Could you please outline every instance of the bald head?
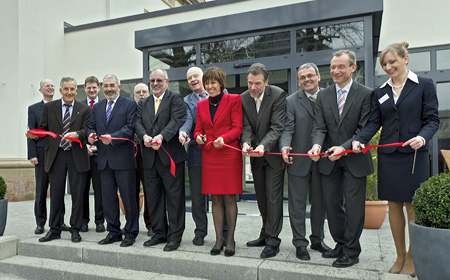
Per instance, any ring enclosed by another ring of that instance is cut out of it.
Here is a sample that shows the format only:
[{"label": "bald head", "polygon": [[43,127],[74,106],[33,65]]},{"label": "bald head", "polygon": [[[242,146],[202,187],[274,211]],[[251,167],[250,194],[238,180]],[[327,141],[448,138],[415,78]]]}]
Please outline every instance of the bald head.
[{"label": "bald head", "polygon": [[39,91],[43,94],[43,99],[47,101],[51,101],[53,100],[54,92],[54,86],[53,82],[49,79],[43,79],[40,83],[40,87]]},{"label": "bald head", "polygon": [[198,67],[192,67],[188,69],[187,74],[186,74],[189,86],[192,91],[196,93],[201,93],[205,91],[202,81],[203,71]]},{"label": "bald head", "polygon": [[138,104],[139,100],[143,99],[149,96],[149,89],[147,85],[143,83],[138,83],[134,88],[134,99]]}]

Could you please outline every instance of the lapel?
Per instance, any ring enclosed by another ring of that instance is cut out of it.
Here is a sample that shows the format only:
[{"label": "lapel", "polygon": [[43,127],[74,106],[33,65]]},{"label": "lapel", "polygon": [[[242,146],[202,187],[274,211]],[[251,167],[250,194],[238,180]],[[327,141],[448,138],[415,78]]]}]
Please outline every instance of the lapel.
[{"label": "lapel", "polygon": [[[114,105],[114,106],[111,112],[109,121],[107,125],[112,121],[113,117],[115,114],[119,109],[122,105],[124,101],[124,96],[123,98],[120,94],[119,97]],[[106,108],[105,110],[105,122],[106,120]]]},{"label": "lapel", "polygon": [[[160,103],[158,110],[155,117],[154,108],[154,104],[153,107],[153,117],[154,115],[156,120],[160,114],[160,113],[168,107],[169,107],[170,100],[169,99],[171,95],[171,92],[168,90],[165,91],[164,96]],[[153,102],[151,103],[155,104],[154,98],[152,97]]]},{"label": "lapel", "polygon": [[[143,108],[142,113],[143,116],[144,114],[145,113],[143,112],[148,111],[148,113],[151,125],[153,125],[156,119],[155,112],[154,108],[155,104],[153,95],[150,95],[146,100],[144,103],[145,108]],[[160,105],[161,107],[161,104]]]},{"label": "lapel", "polygon": [[[340,121],[337,103],[337,101],[336,84],[333,83],[333,84],[324,90],[322,94],[324,95],[322,100],[326,99],[325,98],[331,103],[329,103],[329,107],[335,120],[338,125]],[[345,106],[344,104],[344,108],[345,110]],[[326,109],[325,107],[322,109]],[[328,93],[327,91],[328,89]]]},{"label": "lapel", "polygon": [[55,102],[56,110],[54,110],[55,117],[54,117],[58,122],[62,130],[63,126],[62,118],[62,103],[61,98],[59,101]]},{"label": "lapel", "polygon": [[71,117],[70,121],[70,125],[72,125],[74,122],[79,116],[80,111],[81,107],[81,104],[79,102],[75,100],[74,103]]},{"label": "lapel", "polygon": [[397,106],[410,94],[416,85],[415,83],[408,79],[407,80],[399,98],[396,105]]},{"label": "lapel", "polygon": [[[354,80],[348,93],[347,94],[347,98],[346,98],[341,117],[339,121],[339,126],[344,118],[345,120],[345,117],[355,99],[357,98],[358,94],[359,87],[357,83]],[[335,92],[336,104],[336,109],[337,107],[337,95]]]},{"label": "lapel", "polygon": [[[95,104],[96,115],[97,115],[101,116],[102,122],[103,123],[105,123],[105,128],[106,126],[106,109],[108,101],[107,99],[104,99]],[[96,118],[98,118],[97,116]]]},{"label": "lapel", "polygon": [[395,110],[397,110],[397,106],[394,102],[393,94],[392,89],[390,86],[386,86],[382,88],[381,89],[381,95],[378,97],[381,98],[386,95],[388,95],[389,99],[384,102],[388,102]]},{"label": "lapel", "polygon": [[[262,117],[264,116],[264,112],[267,108],[270,101],[271,94],[271,90],[270,85],[267,85],[265,88],[263,100],[262,100],[259,111],[257,114],[257,118],[256,129],[257,130],[261,121]],[[254,103],[256,104],[254,101],[254,99],[252,98]],[[255,107],[255,113],[256,111],[256,105]]]},{"label": "lapel", "polygon": [[314,116],[314,113],[312,108],[310,99],[306,96],[306,93],[302,90],[300,90],[297,95],[299,99],[300,104],[301,104],[311,116]]},{"label": "lapel", "polygon": [[[214,125],[218,119],[219,119],[221,114],[224,112],[225,108],[227,108],[229,100],[229,97],[227,93],[223,92],[223,95],[219,104],[216,112],[214,116],[214,119],[212,123]],[[208,111],[209,109],[209,104],[208,106]],[[209,119],[211,119],[210,117]]]},{"label": "lapel", "polygon": [[197,101],[195,97],[194,98],[195,93],[194,92],[187,98],[189,99],[189,103],[190,103],[192,107],[191,106],[191,111],[194,122],[195,124],[196,120],[196,116],[195,112],[197,111]]},{"label": "lapel", "polygon": [[257,119],[256,104],[254,100],[249,91],[247,91],[247,95],[243,98],[245,98],[242,103],[247,107],[249,113],[247,116],[248,120],[250,123],[251,124],[255,124],[256,127]]}]

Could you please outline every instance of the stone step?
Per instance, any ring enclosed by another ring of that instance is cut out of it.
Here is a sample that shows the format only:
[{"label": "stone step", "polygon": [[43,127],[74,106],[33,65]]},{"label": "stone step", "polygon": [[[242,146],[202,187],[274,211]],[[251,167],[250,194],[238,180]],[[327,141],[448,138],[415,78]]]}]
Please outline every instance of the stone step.
[{"label": "stone step", "polygon": [[[23,279],[44,280],[49,280],[53,279],[58,280],[72,279],[83,280],[95,279],[98,280],[121,279],[127,279],[131,280],[140,279],[163,280],[177,280],[200,279],[180,276],[163,274],[145,271],[141,271],[121,268],[84,263],[78,263],[59,260],[41,258],[24,256],[15,256],[0,261],[0,271],[8,272],[8,274],[16,275]],[[3,279],[8,279],[17,280],[21,278],[13,278],[14,276],[7,278]]]}]

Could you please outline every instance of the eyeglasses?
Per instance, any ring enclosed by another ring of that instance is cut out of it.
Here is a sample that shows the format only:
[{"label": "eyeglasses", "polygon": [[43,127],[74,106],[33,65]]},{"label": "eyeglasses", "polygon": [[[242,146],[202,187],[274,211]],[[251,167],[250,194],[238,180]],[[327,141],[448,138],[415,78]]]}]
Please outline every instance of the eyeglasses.
[{"label": "eyeglasses", "polygon": [[150,83],[156,83],[154,82],[158,83],[162,83],[168,79],[150,79]]},{"label": "eyeglasses", "polygon": [[307,79],[311,79],[315,76],[319,74],[309,74],[305,76],[303,76],[303,75],[299,77],[299,80],[302,81]]},{"label": "eyeglasses", "polygon": [[345,65],[339,65],[335,66],[337,65],[332,65],[331,67],[330,65],[330,70],[333,71],[337,69],[341,71],[350,66],[349,64],[349,66]]},{"label": "eyeglasses", "polygon": [[103,87],[106,88],[113,88],[117,86],[116,84],[103,84]]}]

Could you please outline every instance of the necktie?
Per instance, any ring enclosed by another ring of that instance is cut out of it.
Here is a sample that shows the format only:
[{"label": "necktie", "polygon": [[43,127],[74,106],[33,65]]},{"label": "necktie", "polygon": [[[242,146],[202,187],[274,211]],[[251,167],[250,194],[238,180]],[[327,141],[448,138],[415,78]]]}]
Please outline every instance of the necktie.
[{"label": "necktie", "polygon": [[95,100],[94,102],[94,100],[90,100],[90,106],[92,110],[93,108]]},{"label": "necktie", "polygon": [[312,95],[308,98],[313,102],[316,102],[316,97]]},{"label": "necktie", "polygon": [[161,100],[160,98],[157,98],[157,102],[155,108],[155,117],[156,115],[158,110]]},{"label": "necktie", "polygon": [[257,113],[259,113],[259,111],[261,104],[261,100],[257,98],[255,98],[256,108]]},{"label": "necktie", "polygon": [[341,116],[345,102],[345,90],[343,89],[339,89],[338,92],[338,105],[339,117],[341,117]]},{"label": "necktie", "polygon": [[[64,135],[69,132],[70,124],[70,107],[73,105],[64,104],[64,105],[66,108],[63,120],[63,134],[61,135]],[[70,142],[62,139],[60,143],[60,146],[65,152],[69,147]]]},{"label": "necktie", "polygon": [[113,101],[109,101],[108,104],[106,112],[106,124],[108,124],[110,117],[112,109],[112,106],[114,102]]}]

